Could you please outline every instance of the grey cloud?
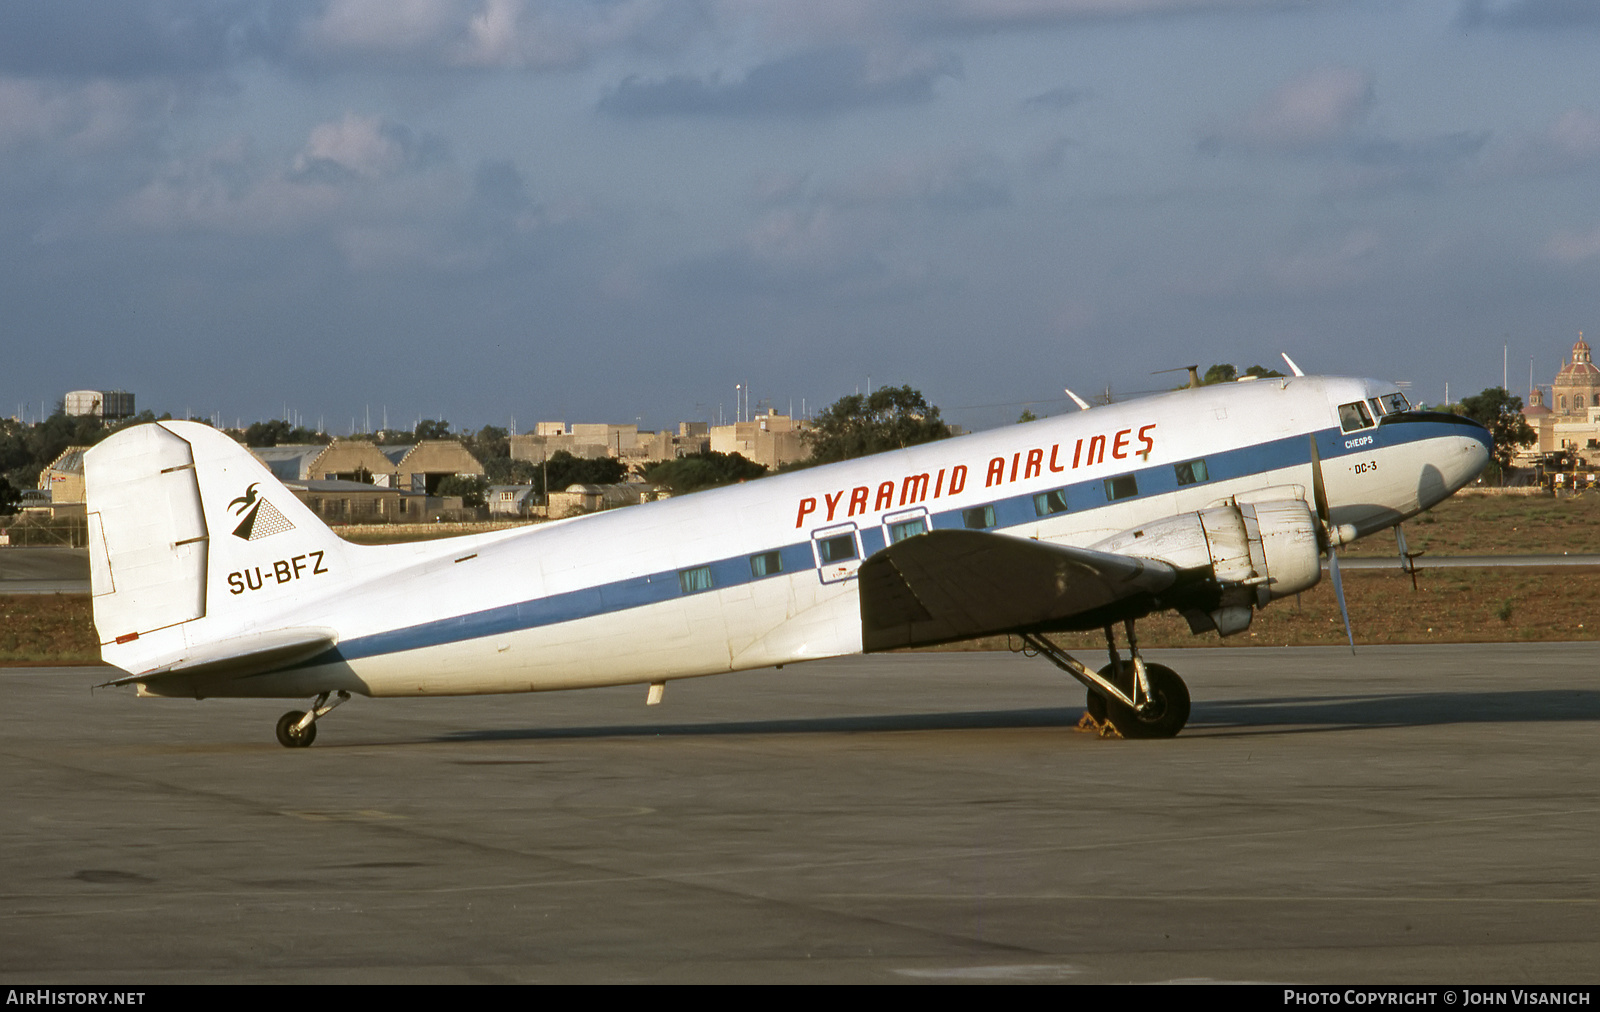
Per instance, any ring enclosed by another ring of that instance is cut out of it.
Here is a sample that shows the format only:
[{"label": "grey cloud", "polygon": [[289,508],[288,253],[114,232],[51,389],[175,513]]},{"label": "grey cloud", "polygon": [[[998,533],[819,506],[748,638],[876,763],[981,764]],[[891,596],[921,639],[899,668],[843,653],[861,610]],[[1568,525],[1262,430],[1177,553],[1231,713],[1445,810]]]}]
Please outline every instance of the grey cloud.
[{"label": "grey cloud", "polygon": [[0,71],[25,76],[134,78],[157,76],[180,76],[221,72],[240,59],[282,50],[297,14],[308,9],[307,2],[271,4],[255,0],[121,0],[112,4],[87,0],[52,0],[48,3],[13,3],[0,6]]},{"label": "grey cloud", "polygon": [[707,29],[709,22],[702,3],[688,1],[661,3],[656,0],[517,0],[415,0],[402,6],[384,0],[324,0],[313,15],[299,19],[295,33],[295,59],[317,69],[456,70],[559,70],[583,66],[598,53],[611,51],[676,52]]},{"label": "grey cloud", "polygon": [[1306,0],[934,0],[923,4],[910,5],[906,19],[930,31],[972,33],[1085,21],[1100,21],[1174,15],[1302,9],[1308,6]]},{"label": "grey cloud", "polygon": [[1600,27],[1600,5],[1590,0],[1463,0],[1459,17],[1461,24],[1470,27],[1539,28],[1569,28]]},{"label": "grey cloud", "polygon": [[1242,117],[1212,133],[1202,141],[1202,151],[1213,154],[1225,147],[1287,151],[1310,151],[1342,143],[1368,115],[1375,101],[1371,74],[1350,67],[1330,66],[1313,69],[1283,83]]},{"label": "grey cloud", "polygon": [[1352,142],[1347,148],[1349,159],[1359,164],[1383,167],[1403,167],[1411,169],[1429,169],[1454,164],[1476,156],[1486,145],[1491,135],[1487,132],[1472,132],[1460,131],[1429,138],[1410,140],[1396,140],[1384,138],[1373,138]]},{"label": "grey cloud", "polygon": [[740,80],[724,82],[718,74],[706,79],[683,74],[651,82],[632,75],[600,100],[599,110],[623,118],[681,115],[724,116],[809,116],[834,114],[870,106],[915,104],[930,101],[940,78],[960,76],[960,63],[952,54],[920,54],[910,59],[884,61],[866,48],[855,46],[830,46],[806,50],[755,67]]},{"label": "grey cloud", "polygon": [[1039,112],[1058,112],[1077,105],[1095,96],[1092,89],[1061,86],[1026,98],[1021,104],[1024,110]]},{"label": "grey cloud", "polygon": [[341,122],[322,124],[313,129],[305,149],[297,159],[290,177],[292,181],[337,184],[360,178],[380,178],[427,170],[448,163],[449,154],[447,142],[437,134],[417,132],[404,125],[375,117],[362,117],[348,114]]},{"label": "grey cloud", "polygon": [[520,209],[528,203],[528,195],[525,181],[513,162],[506,160],[484,160],[479,166],[475,174],[473,189],[473,199],[484,207],[508,211]]}]

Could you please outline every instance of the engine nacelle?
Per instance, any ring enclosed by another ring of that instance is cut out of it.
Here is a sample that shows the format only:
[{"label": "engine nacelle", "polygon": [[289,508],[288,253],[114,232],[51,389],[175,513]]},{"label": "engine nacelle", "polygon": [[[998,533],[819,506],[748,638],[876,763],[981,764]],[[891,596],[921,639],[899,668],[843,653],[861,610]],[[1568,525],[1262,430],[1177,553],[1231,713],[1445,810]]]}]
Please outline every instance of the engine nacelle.
[{"label": "engine nacelle", "polygon": [[1253,607],[1263,607],[1272,600],[1309,589],[1320,580],[1321,568],[1316,519],[1309,505],[1299,498],[1246,503],[1233,502],[1161,520],[1125,531],[1090,547],[1097,550],[1164,561],[1184,570],[1209,569],[1218,591],[1210,600],[1182,611],[1195,632],[1215,629],[1226,636],[1249,628]]}]

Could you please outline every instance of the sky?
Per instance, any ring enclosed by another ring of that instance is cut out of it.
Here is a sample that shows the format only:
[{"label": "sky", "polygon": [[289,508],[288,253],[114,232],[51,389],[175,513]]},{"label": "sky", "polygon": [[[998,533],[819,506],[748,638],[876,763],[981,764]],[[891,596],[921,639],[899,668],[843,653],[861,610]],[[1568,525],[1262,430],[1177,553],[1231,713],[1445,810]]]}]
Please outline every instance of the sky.
[{"label": "sky", "polygon": [[1062,389],[1127,396],[1177,385],[1187,364],[1266,365],[1407,381],[1414,400],[1441,402],[1503,382],[1525,398],[1530,367],[1547,384],[1582,329],[1600,338],[1600,4],[1587,0],[919,0],[58,0],[0,6],[0,413],[34,419],[73,388],[129,389],[143,408],[234,423],[284,417],[336,433],[442,417],[458,427],[636,420],[647,429],[734,417],[740,384],[754,405],[801,413],[874,386],[908,384],[973,430],[1071,409]]}]

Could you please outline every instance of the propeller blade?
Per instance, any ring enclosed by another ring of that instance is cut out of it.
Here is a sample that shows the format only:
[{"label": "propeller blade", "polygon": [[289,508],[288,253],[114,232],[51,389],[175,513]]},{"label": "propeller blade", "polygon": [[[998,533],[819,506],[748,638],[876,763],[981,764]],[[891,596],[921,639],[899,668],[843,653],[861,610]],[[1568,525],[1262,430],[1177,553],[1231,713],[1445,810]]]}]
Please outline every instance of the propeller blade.
[{"label": "propeller blade", "polygon": [[1330,544],[1328,551],[1329,573],[1340,609],[1352,654],[1356,654],[1353,640],[1353,631],[1342,584],[1342,579],[1335,549]]},{"label": "propeller blade", "polygon": [[1312,469],[1312,483],[1314,503],[1319,522],[1318,529],[1322,536],[1323,546],[1328,555],[1329,573],[1344,622],[1350,647],[1354,655],[1353,631],[1350,620],[1335,545],[1336,538],[1331,522],[1331,516],[1324,483],[1320,458],[1314,433],[1310,437],[1310,454]]},{"label": "propeller blade", "polygon": [[1309,438],[1312,475],[1313,503],[1324,535],[1324,547],[1332,550],[1332,530],[1330,512],[1324,483],[1319,451],[1314,432]]}]

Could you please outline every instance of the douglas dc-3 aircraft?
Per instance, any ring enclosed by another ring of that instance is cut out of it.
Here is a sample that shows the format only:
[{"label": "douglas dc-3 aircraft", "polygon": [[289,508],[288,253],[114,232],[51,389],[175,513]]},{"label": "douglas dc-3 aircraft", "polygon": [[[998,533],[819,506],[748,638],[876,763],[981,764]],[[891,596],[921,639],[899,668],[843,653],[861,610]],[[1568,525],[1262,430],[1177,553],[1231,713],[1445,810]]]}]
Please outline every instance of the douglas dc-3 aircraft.
[{"label": "douglas dc-3 aircraft", "polygon": [[[1336,546],[1397,524],[1448,497],[1482,470],[1491,444],[1486,429],[1460,416],[1413,410],[1393,383],[1299,376],[1187,389],[625,509],[516,529],[396,546],[358,546],[341,540],[234,440],[199,423],[171,421],[140,425],[115,434],[85,454],[93,608],[104,660],[129,673],[113,682],[152,696],[315,698],[309,710],[285,713],[276,732],[285,747],[309,746],[325,714],[354,694],[373,697],[506,693],[625,684],[648,685],[647,702],[659,702],[666,680],[1013,633],[1088,687],[1089,713],[1127,737],[1172,737],[1189,718],[1189,691],[1173,671],[1140,658],[1133,620],[1165,608],[1181,612],[1194,632],[1240,633],[1259,607],[1317,584],[1324,552],[1339,594]],[[1059,649],[1048,633],[1105,628],[1111,662],[1097,672]],[[1120,656],[1113,629],[1124,623],[1130,657]]]}]

